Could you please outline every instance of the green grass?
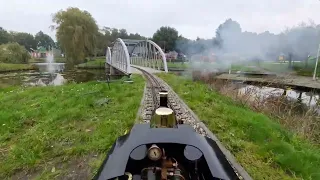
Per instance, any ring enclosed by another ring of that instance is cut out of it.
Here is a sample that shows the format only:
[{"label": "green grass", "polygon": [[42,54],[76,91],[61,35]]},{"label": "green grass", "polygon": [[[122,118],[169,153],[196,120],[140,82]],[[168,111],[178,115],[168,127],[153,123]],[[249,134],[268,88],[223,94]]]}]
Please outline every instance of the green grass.
[{"label": "green grass", "polygon": [[[31,58],[29,61],[29,63],[39,63],[46,62],[46,58]],[[54,57],[54,61],[58,63],[65,63],[66,61],[67,60],[63,57]]]},{"label": "green grass", "polygon": [[104,69],[105,67],[105,62],[106,60],[101,58],[100,60],[100,58],[98,59],[92,60],[85,63],[79,64],[76,66],[79,68],[86,68],[90,69],[95,68],[99,68]]},{"label": "green grass", "polygon": [[235,64],[231,65],[231,70],[234,71],[255,71],[256,69],[252,67],[250,67],[243,65],[233,65]]},{"label": "green grass", "polygon": [[253,111],[248,108],[236,103],[230,98],[220,95],[218,92],[209,90],[205,84],[198,82],[193,82],[183,77],[178,77],[171,74],[160,74],[159,76],[165,80],[170,85],[209,128],[235,156],[237,160],[248,172],[254,179],[268,179],[272,180],[277,179],[320,179],[320,149],[314,146],[292,133],[291,133],[279,125],[276,120],[268,118],[267,116]]},{"label": "green grass", "polygon": [[[290,69],[289,68],[288,62],[282,63],[278,63],[276,64],[272,62],[262,62],[259,64],[255,62],[244,62],[240,64],[236,63],[232,64],[232,70],[235,71],[255,71],[260,69],[263,70],[271,72],[279,73],[283,73],[294,72],[298,75],[303,76],[312,76],[313,74],[314,69],[315,65],[315,59],[309,61],[306,67],[305,62],[293,62],[293,67],[294,68]],[[320,76],[320,67],[318,66],[317,72],[317,76]],[[254,66],[258,67],[256,68],[252,67]]]},{"label": "green grass", "polygon": [[[96,170],[105,154],[116,138],[131,128],[134,123],[141,99],[143,93],[144,81],[141,76],[133,76],[134,83],[130,84],[119,81],[110,84],[111,90],[105,83],[91,82],[79,84],[71,84],[54,87],[32,87],[27,88],[15,87],[0,89],[0,179],[12,178],[16,174],[25,170],[31,173],[36,170],[38,177],[55,177],[69,174],[71,170],[69,166],[62,164],[67,164],[71,161],[77,160],[95,154],[99,157],[90,162],[90,169],[91,173]],[[95,103],[103,98],[107,98],[111,101],[107,104],[100,105]],[[55,171],[51,172],[53,167],[55,167]]]},{"label": "green grass", "polygon": [[14,64],[4,63],[0,63],[0,72],[12,71],[21,70],[31,70],[36,68],[30,64]]},{"label": "green grass", "polygon": [[175,62],[171,62],[167,61],[167,67],[170,68],[178,68],[185,69],[189,67],[188,64],[189,63]]}]

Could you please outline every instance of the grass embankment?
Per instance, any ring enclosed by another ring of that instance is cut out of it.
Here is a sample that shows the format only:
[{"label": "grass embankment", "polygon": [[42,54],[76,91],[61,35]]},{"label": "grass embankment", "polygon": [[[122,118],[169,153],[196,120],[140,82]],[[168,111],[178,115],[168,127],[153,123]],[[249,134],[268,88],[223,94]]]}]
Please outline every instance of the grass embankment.
[{"label": "grass embankment", "polygon": [[36,178],[45,179],[54,179],[58,177],[68,177],[74,179],[89,179],[100,164],[105,156],[106,151],[110,148],[115,139],[131,128],[134,123],[137,111],[139,107],[141,99],[143,93],[144,81],[141,76],[133,76],[134,84],[123,83],[119,81],[110,84],[111,90],[105,83],[91,82],[80,84],[71,84],[62,86],[52,87],[12,88],[0,89],[0,179],[16,179],[27,176],[23,173],[26,171],[30,179]]},{"label": "grass embankment", "polygon": [[8,72],[13,71],[28,70],[32,70],[37,68],[31,64],[14,64],[4,63],[0,63],[0,72]]},{"label": "grass embankment", "polygon": [[[289,68],[289,64],[286,60],[286,62],[259,62],[261,63],[253,62],[247,62],[235,63],[231,66],[233,71],[249,71],[247,72],[254,71],[265,71],[277,73],[295,73],[296,75],[305,76],[312,76],[314,71],[316,61],[317,60],[313,59],[308,61],[308,63],[301,61],[303,62],[292,62],[292,68]],[[317,76],[320,76],[320,66],[318,66],[317,71]]]},{"label": "grass embankment", "polygon": [[185,69],[186,69],[190,66],[189,65],[188,63],[180,62],[167,62],[167,67],[170,68]]},{"label": "grass embankment", "polygon": [[[31,58],[29,61],[29,63],[42,63],[46,62],[46,58]],[[54,57],[54,62],[59,63],[64,63],[66,62],[66,58],[62,57]]]},{"label": "grass embankment", "polygon": [[267,62],[259,62],[261,63],[255,62],[243,62],[239,63],[233,63],[231,66],[231,70],[234,71],[245,71],[249,72],[258,71],[265,71],[277,73],[283,73],[292,71],[288,69],[288,64],[286,63]]},{"label": "grass embankment", "polygon": [[90,69],[104,69],[105,67],[105,61],[107,60],[100,58],[99,59],[89,60],[89,61],[85,63],[79,64],[76,66],[77,68]]},{"label": "grass embankment", "polygon": [[193,82],[182,77],[178,77],[171,74],[160,74],[159,76],[166,81],[170,85],[207,126],[235,156],[237,160],[248,172],[254,179],[268,179],[272,180],[279,179],[320,179],[320,148],[314,146],[292,133],[285,129],[274,120],[269,118],[264,114],[254,112],[247,107],[236,103],[230,98],[220,95],[217,91],[212,91],[204,84],[200,82]]}]

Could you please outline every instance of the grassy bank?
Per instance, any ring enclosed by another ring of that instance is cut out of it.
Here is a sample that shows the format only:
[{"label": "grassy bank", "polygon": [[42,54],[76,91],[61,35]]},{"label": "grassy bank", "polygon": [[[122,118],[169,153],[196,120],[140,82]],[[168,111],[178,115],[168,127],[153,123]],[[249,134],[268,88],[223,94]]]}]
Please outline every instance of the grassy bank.
[{"label": "grassy bank", "polygon": [[173,68],[186,69],[190,66],[189,65],[188,63],[178,62],[167,62],[168,69],[169,68]]},{"label": "grassy bank", "polygon": [[235,156],[238,161],[248,172],[254,179],[282,179],[320,179],[320,151],[319,147],[314,146],[296,135],[288,131],[281,126],[274,120],[269,118],[263,114],[254,112],[247,107],[234,102],[232,99],[221,95],[218,92],[209,90],[206,84],[198,82],[193,82],[182,77],[178,77],[171,74],[163,74],[158,75],[165,80],[180,96],[208,127]]},{"label": "grassy bank", "polygon": [[100,58],[99,59],[91,60],[85,63],[79,64],[75,67],[81,68],[88,69],[104,69],[105,67],[105,61],[107,60]]},{"label": "grassy bank", "polygon": [[[315,66],[315,60],[309,60],[308,64],[302,61],[303,62],[292,62],[292,67],[290,70],[288,62],[282,62],[284,63],[276,62],[259,62],[261,63],[253,62],[247,62],[235,63],[231,66],[233,71],[260,71],[265,71],[277,73],[295,73],[296,75],[305,76],[312,76]],[[320,66],[318,66],[317,71],[317,76],[320,76]]]},{"label": "grassy bank", "polygon": [[122,83],[121,81],[110,84],[111,90],[105,83],[91,82],[80,84],[72,84],[54,87],[12,88],[0,89],[0,148],[0,179],[17,179],[29,176],[30,179],[40,178],[41,179],[52,179],[64,177],[71,179],[90,179],[94,172],[98,167],[105,156],[106,151],[109,149],[116,138],[121,135],[133,125],[143,92],[144,82],[142,76],[133,76],[134,82],[133,84]]},{"label": "grassy bank", "polygon": [[0,63],[0,72],[18,71],[21,70],[31,70],[36,69],[36,67],[30,64],[12,64],[4,63]]},{"label": "grassy bank", "polygon": [[[42,63],[46,62],[46,58],[32,58],[28,61],[31,63]],[[65,63],[66,62],[66,58],[62,57],[54,57],[54,62],[59,63]]]}]

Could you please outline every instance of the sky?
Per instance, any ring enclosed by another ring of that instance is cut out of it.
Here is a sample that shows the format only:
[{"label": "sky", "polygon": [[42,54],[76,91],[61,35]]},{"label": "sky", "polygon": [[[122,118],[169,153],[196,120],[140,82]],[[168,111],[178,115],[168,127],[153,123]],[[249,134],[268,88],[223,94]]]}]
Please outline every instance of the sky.
[{"label": "sky", "polygon": [[251,0],[0,0],[0,26],[7,30],[26,32],[35,34],[41,30],[55,39],[55,32],[51,31],[49,27],[52,23],[52,14],[60,10],[70,7],[77,7],[83,10],[89,11],[95,19],[100,27],[106,26],[110,27],[127,29],[127,32],[134,33],[138,33],[144,36],[151,37],[156,30],[162,26],[170,26],[176,28],[181,35],[190,39],[203,38],[210,38],[214,37],[216,28],[227,19],[230,18],[240,23],[242,30],[260,33],[266,31],[274,33],[278,33],[282,31],[287,27],[291,27],[296,25],[303,21],[308,22],[311,20],[320,25],[320,0],[259,0],[255,1]]}]

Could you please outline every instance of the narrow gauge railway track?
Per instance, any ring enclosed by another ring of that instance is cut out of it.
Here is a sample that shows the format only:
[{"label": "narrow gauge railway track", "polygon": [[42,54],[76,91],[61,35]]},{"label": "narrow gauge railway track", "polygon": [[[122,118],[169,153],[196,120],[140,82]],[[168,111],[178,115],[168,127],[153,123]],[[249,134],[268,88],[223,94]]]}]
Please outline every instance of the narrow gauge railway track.
[{"label": "narrow gauge railway track", "polygon": [[148,81],[148,84],[150,89],[152,93],[152,96],[154,109],[158,108],[159,104],[158,101],[159,103],[159,98],[158,93],[161,91],[166,91],[166,89],[161,84],[153,75],[148,72],[144,70],[139,68],[139,69],[144,75]]},{"label": "narrow gauge railway track", "polygon": [[[147,80],[148,82],[147,86],[146,103],[145,107],[146,111],[144,116],[143,119],[145,122],[149,122],[151,118],[152,112],[159,107],[159,98],[160,100],[159,92],[162,91],[169,91],[165,84],[164,84],[160,81],[159,81],[157,77],[141,68],[136,68],[141,71]],[[168,99],[168,104],[169,108],[173,109],[175,115],[179,124],[183,124],[186,118],[182,115],[184,114],[177,102],[176,103],[175,99],[169,96]],[[152,103],[151,101],[152,98]]]},{"label": "narrow gauge railway track", "polygon": [[195,130],[195,131],[204,136],[208,137],[216,142],[218,147],[224,154],[236,173],[238,175],[239,179],[252,180],[249,174],[245,171],[241,165],[236,162],[235,158],[221,143],[218,139],[199,119],[185,103],[181,100],[179,96],[174,93],[170,87],[170,86],[154,75],[148,72],[143,69],[135,67],[141,71],[148,81],[145,98],[145,114],[143,117],[144,122],[148,122],[151,120],[151,116],[154,109],[158,108],[159,104],[158,103],[158,99],[160,99],[158,91],[166,91],[169,93],[168,100],[168,104],[170,108],[174,110],[175,115],[179,123],[188,124],[192,126]]}]

